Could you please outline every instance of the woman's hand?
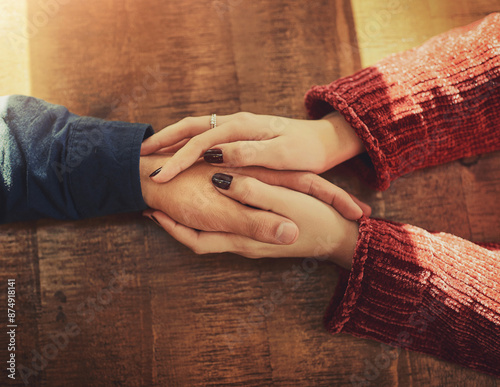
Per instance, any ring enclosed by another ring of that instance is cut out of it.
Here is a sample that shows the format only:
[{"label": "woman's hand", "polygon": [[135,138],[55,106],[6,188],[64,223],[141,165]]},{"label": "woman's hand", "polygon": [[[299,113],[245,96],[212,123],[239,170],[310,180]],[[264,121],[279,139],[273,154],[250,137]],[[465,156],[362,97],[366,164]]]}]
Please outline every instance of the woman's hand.
[{"label": "woman's hand", "polygon": [[186,118],[164,129],[144,141],[141,150],[141,155],[147,155],[156,152],[176,152],[172,158],[152,173],[151,178],[158,183],[165,183],[190,166],[202,156],[210,163],[231,167],[254,166],[262,166],[272,169],[310,171],[316,173],[321,173],[364,151],[363,144],[354,131],[338,112],[334,112],[320,120],[314,121],[293,119],[275,116],[257,115],[249,113],[238,113],[231,115],[217,117],[217,128],[210,129],[210,117],[206,116],[193,118]]},{"label": "woman's hand", "polygon": [[[235,172],[231,169],[226,169],[199,162],[166,184],[156,184],[149,177],[149,170],[165,163],[172,156],[155,154],[141,157],[140,165],[142,194],[145,202],[150,207],[161,211],[182,224],[199,230],[225,232],[242,235],[246,237],[268,243],[283,244],[293,243],[299,231],[295,224],[285,217],[272,212],[251,208],[217,192],[210,179],[213,174],[228,171]],[[349,219],[357,219],[370,210],[369,206],[348,195],[345,191],[319,176],[306,172],[276,171],[258,167],[250,167],[237,170],[271,185],[286,185],[292,189],[316,196],[335,207],[342,215]]]},{"label": "woman's hand", "polygon": [[218,191],[224,195],[242,204],[266,210],[289,219],[297,225],[299,230],[298,238],[292,245],[277,245],[259,242],[247,237],[231,233],[211,232],[198,231],[181,224],[172,219],[161,211],[150,210],[144,211],[146,216],[153,216],[170,235],[199,254],[225,252],[233,252],[250,258],[271,257],[311,257],[321,259],[329,259],[346,268],[350,268],[358,236],[358,224],[354,221],[350,221],[346,219],[330,206],[310,196],[286,188],[270,185],[251,177],[233,173],[218,173],[213,176],[212,180]]}]

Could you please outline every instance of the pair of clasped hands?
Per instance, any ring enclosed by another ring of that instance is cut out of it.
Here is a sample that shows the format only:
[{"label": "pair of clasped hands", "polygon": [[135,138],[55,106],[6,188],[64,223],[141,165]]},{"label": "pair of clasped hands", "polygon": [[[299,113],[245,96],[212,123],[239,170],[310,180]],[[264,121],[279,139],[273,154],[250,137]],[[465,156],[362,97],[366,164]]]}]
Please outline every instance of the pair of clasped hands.
[{"label": "pair of clasped hands", "polygon": [[333,112],[322,119],[313,121],[244,113],[216,117],[217,127],[210,128],[211,116],[186,118],[164,129],[145,140],[142,145],[140,162],[142,194],[146,203],[150,208],[143,213],[162,227],[173,237],[199,254],[209,253],[232,252],[251,258],[270,257],[312,257],[328,259],[346,268],[350,268],[358,236],[358,220],[363,214],[370,215],[371,208],[331,183],[317,175],[363,152],[364,146],[351,127],[338,112]]}]

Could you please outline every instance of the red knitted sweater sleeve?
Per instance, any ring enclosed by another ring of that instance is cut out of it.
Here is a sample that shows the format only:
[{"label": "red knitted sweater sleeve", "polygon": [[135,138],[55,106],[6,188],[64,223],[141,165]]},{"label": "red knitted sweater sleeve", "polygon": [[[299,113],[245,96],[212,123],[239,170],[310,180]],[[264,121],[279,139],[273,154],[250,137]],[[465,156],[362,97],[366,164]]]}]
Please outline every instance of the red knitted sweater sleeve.
[{"label": "red knitted sweater sleeve", "polygon": [[360,221],[360,232],[351,271],[342,269],[337,288],[325,315],[325,324],[330,333],[345,332],[362,337],[373,338],[387,343],[430,354],[481,371],[500,376],[500,244],[487,244],[489,249],[452,235],[444,233],[431,233],[414,226],[363,217]]},{"label": "red knitted sweater sleeve", "polygon": [[[415,169],[442,163],[459,158],[500,149],[500,14],[493,14],[480,21],[433,38],[419,48],[391,56],[370,67],[325,86],[313,87],[306,96],[306,106],[312,118],[320,118],[334,109],[338,110],[352,126],[364,143],[368,154],[353,160],[366,179],[379,189],[386,189],[392,180]],[[413,226],[363,217],[360,221],[360,230],[351,271],[342,270],[336,290],[325,315],[325,324],[330,333],[345,332],[433,355],[481,371],[500,376],[500,244],[490,243],[476,244],[446,233],[432,233]]]},{"label": "red knitted sweater sleeve", "polygon": [[500,149],[500,118],[500,14],[496,13],[468,26],[452,30],[433,38],[418,48],[390,56],[373,66],[363,69],[351,76],[339,79],[328,85],[313,87],[306,95],[306,107],[312,118],[320,118],[334,109],[338,110],[352,126],[365,145],[369,158],[364,155],[351,160],[365,179],[377,189],[386,189],[392,180],[413,170]]}]

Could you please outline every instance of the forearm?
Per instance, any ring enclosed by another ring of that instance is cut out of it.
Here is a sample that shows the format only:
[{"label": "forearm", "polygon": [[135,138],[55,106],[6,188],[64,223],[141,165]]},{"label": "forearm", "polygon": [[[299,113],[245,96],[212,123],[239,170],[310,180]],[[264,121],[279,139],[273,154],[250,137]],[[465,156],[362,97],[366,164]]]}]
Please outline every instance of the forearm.
[{"label": "forearm", "polygon": [[325,324],[331,333],[344,332],[431,354],[453,362],[500,376],[500,299],[498,288],[500,284],[500,245],[490,244],[491,250],[449,234],[441,233],[430,233],[417,227],[374,219],[363,218],[360,224],[360,232],[351,272],[343,271],[340,277],[338,287],[325,316]]},{"label": "forearm", "polygon": [[107,121],[89,117],[80,117],[69,112],[66,108],[29,97],[10,96],[3,97],[1,106],[3,118],[0,122],[1,136],[0,152],[2,157],[0,223],[29,220],[41,218],[78,219],[144,209],[146,205],[142,199],[139,176],[139,152],[143,138],[153,133],[149,125]]},{"label": "forearm", "polygon": [[340,112],[355,131],[367,150],[371,165],[358,158],[356,165],[367,180],[378,189],[386,189],[392,180],[415,169],[447,162],[459,158],[500,149],[500,123],[497,116],[500,106],[500,14],[494,14],[473,25],[450,31],[434,38],[418,48],[390,56],[371,67],[362,70],[352,76],[343,78],[325,86],[318,86],[311,89],[306,96],[306,105],[312,118],[320,118],[335,109]]}]

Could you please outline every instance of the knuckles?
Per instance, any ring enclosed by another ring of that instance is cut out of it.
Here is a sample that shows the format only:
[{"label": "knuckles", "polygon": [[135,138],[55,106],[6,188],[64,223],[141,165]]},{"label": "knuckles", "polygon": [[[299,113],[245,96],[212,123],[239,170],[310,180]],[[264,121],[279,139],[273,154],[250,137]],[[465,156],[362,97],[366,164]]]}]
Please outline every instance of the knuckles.
[{"label": "knuckles", "polygon": [[196,137],[191,138],[188,142],[189,147],[193,149],[199,149],[203,148],[203,140],[198,136],[194,136]]},{"label": "knuckles", "polygon": [[232,145],[232,147],[230,157],[230,162],[234,165],[243,165],[245,164],[248,153],[248,151],[244,149],[243,148],[240,144],[236,143]]},{"label": "knuckles", "polygon": [[195,118],[193,117],[185,117],[181,119],[180,123],[187,126],[192,126],[194,124]]},{"label": "knuckles", "polygon": [[235,114],[235,118],[242,123],[248,123],[253,121],[255,117],[255,114],[247,112],[239,112]]},{"label": "knuckles", "polygon": [[251,180],[251,178],[247,177],[243,177],[243,178],[237,180],[238,186],[238,201],[239,201],[244,204],[249,204],[250,199],[253,195],[253,192],[254,186]]}]

